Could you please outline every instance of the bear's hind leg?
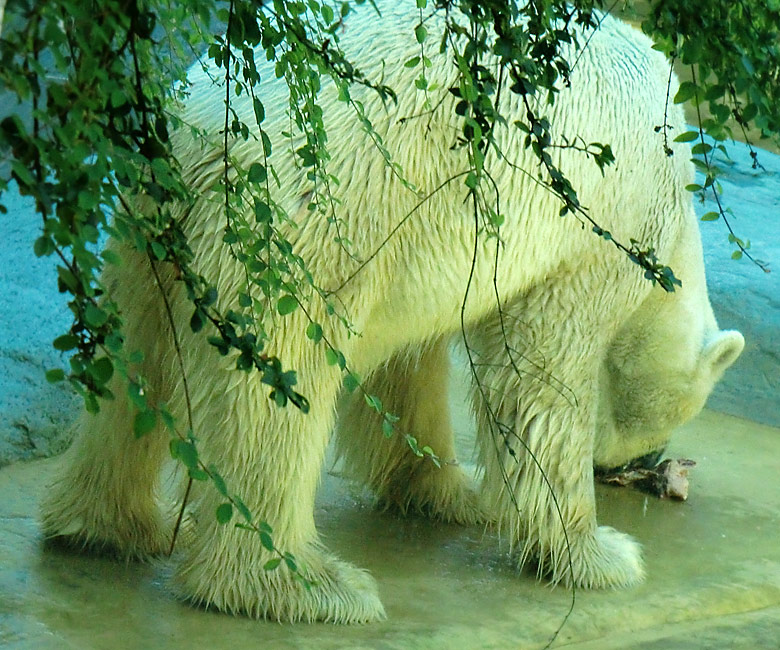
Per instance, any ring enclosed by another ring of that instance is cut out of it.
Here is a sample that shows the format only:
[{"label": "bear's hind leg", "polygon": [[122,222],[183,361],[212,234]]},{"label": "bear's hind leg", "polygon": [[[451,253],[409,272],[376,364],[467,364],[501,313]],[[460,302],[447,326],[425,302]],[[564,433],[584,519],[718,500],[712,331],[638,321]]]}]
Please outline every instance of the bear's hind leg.
[{"label": "bear's hind leg", "polygon": [[[235,614],[282,621],[325,621],[337,623],[362,623],[384,618],[384,611],[374,579],[367,572],[335,558],[319,541],[314,521],[314,498],[334,417],[334,406],[341,381],[339,369],[327,366],[322,349],[290,336],[290,346],[276,352],[288,368],[295,368],[299,380],[296,389],[309,399],[309,413],[304,413],[291,404],[281,409],[268,397],[269,387],[261,383],[260,373],[244,374],[224,366],[203,368],[203,363],[214,356],[201,358],[198,371],[204,379],[196,385],[196,435],[201,432],[200,457],[207,464],[213,464],[224,480],[230,495],[238,495],[251,511],[253,524],[268,523],[275,550],[269,550],[269,538],[235,525],[246,521],[236,511],[230,523],[219,524],[214,513],[226,500],[210,483],[196,484],[192,502],[193,521],[192,542],[182,550],[171,584],[176,593],[191,603]],[[267,562],[282,559],[282,553],[291,553],[301,575],[315,583],[308,590],[285,560],[266,571]],[[295,314],[286,317],[285,330],[304,331],[306,322]],[[281,325],[277,330],[280,339],[285,340]]]},{"label": "bear's hind leg", "polygon": [[158,504],[159,469],[167,447],[167,438],[163,431],[154,431],[139,439],[135,438],[132,431],[134,411],[122,394],[126,388],[117,381],[113,388],[118,397],[111,401],[103,400],[99,414],[83,414],[78,423],[78,435],[64,456],[57,477],[44,496],[41,508],[41,522],[44,536],[53,542],[76,548],[82,548],[126,558],[143,558],[167,552],[171,536],[173,512],[163,514]]},{"label": "bear's hind leg", "polygon": [[[142,558],[168,552],[176,511],[161,512],[159,501],[161,465],[166,456],[168,437],[160,425],[139,439],[133,435],[133,423],[137,411],[127,398],[127,382],[117,375],[108,383],[115,399],[100,400],[100,411],[93,415],[83,412],[75,426],[77,434],[71,447],[62,457],[54,481],[44,494],[41,507],[41,523],[45,538],[73,547],[102,551],[125,558]],[[147,381],[146,396],[150,405],[169,398],[162,360],[171,348],[159,292],[137,289],[155,286],[146,258],[130,247],[120,247],[123,266],[107,266],[103,278],[123,312],[131,315],[125,327],[126,349],[144,351],[144,360],[137,369]],[[132,314],[144,315],[133,320]]]},{"label": "bear's hind leg", "polygon": [[[366,404],[362,392],[356,391],[343,399],[339,414],[337,449],[348,473],[368,486],[377,497],[379,505],[402,512],[414,511],[445,521],[452,521],[468,525],[485,522],[486,516],[470,475],[457,463],[448,405],[448,377],[450,365],[447,340],[438,340],[421,349],[403,350],[371,373],[364,385],[367,392],[380,398],[386,411],[400,417],[390,438],[382,434],[382,417]],[[443,463],[438,468],[428,457],[420,458],[413,453],[406,439],[406,434],[414,436],[420,449],[428,445]]]}]

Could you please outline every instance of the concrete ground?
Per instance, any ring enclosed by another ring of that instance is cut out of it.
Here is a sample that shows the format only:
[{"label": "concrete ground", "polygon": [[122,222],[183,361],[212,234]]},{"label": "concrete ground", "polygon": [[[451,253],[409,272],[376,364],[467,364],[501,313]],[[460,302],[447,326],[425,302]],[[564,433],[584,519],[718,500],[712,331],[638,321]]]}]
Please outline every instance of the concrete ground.
[{"label": "concrete ground", "polygon": [[[126,564],[43,549],[35,512],[55,459],[13,464],[0,471],[0,647],[20,649],[214,648],[333,649],[543,648],[563,621],[572,600],[572,592],[538,583],[530,573],[518,574],[491,532],[413,518],[403,519],[373,510],[366,496],[333,474],[326,475],[318,501],[317,520],[326,543],[344,558],[370,570],[379,583],[389,619],[379,624],[347,627],[319,624],[279,625],[196,610],[174,600],[165,589],[166,565]],[[649,579],[640,587],[624,591],[577,591],[574,609],[551,647],[575,649],[780,649],[780,430],[707,411],[677,433],[669,456],[695,459],[689,500],[683,503],[657,499],[627,488],[598,486],[600,521],[635,535],[644,547]]]}]

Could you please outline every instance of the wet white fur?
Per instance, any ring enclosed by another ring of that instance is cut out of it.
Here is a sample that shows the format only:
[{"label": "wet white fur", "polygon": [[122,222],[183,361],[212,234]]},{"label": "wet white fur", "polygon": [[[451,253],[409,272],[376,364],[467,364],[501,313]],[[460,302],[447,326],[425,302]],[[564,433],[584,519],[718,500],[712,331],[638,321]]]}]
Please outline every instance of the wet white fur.
[{"label": "wet white fur", "polygon": [[[719,333],[707,298],[697,224],[685,185],[693,179],[687,146],[672,143],[674,157],[664,155],[662,134],[654,131],[668,111],[671,138],[685,129],[679,108],[666,105],[668,66],[643,35],[607,17],[579,59],[571,83],[548,113],[557,134],[612,144],[618,163],[603,173],[580,153],[556,151],[555,157],[595,219],[621,241],[636,238],[673,266],[684,287],[669,296],[643,278],[640,269],[572,217],[558,217],[559,201],[533,181],[539,166],[514,127],[499,127],[497,138],[508,158],[529,173],[514,171],[491,154],[486,162],[499,188],[503,226],[497,288],[506,312],[505,330],[522,376],[507,363],[492,278],[495,241],[479,238],[475,271],[465,312],[468,338],[475,351],[480,389],[474,391],[484,482],[480,500],[455,462],[440,470],[410,455],[399,435],[387,442],[369,413],[347,398],[339,432],[341,453],[384,502],[467,523],[493,517],[524,559],[533,558],[552,578],[597,587],[630,585],[643,578],[639,546],[627,536],[597,525],[592,478],[593,461],[615,464],[660,446],[674,426],[698,411],[717,377],[742,349],[739,333]],[[214,489],[198,489],[192,502],[191,541],[176,560],[173,583],[182,597],[226,611],[282,620],[371,621],[385,615],[373,580],[367,573],[331,556],[318,540],[312,512],[325,449],[335,422],[341,375],[303,334],[308,323],[301,309],[274,322],[268,351],[298,371],[299,389],[311,401],[311,413],[274,407],[259,376],[232,371],[233,357],[224,358],[186,327],[192,310],[170,268],[160,268],[178,323],[193,402],[194,428],[204,459],[218,466],[232,491],[239,492],[256,515],[272,524],[277,547],[292,552],[320,584],[308,592],[283,568],[267,573],[262,567],[269,557],[256,536],[215,522],[214,512],[221,499]],[[370,263],[337,294],[359,336],[348,336],[315,296],[304,296],[309,311],[368,384],[402,418],[399,425],[450,462],[454,454],[446,407],[446,344],[460,329],[461,307],[474,249],[474,221],[461,176],[423,203]],[[161,428],[136,442],[130,429],[134,413],[117,385],[118,400],[104,404],[99,415],[82,417],[79,435],[43,505],[44,533],[79,544],[106,546],[126,556],[157,554],[168,548],[171,522],[157,507],[158,475],[167,450],[167,435]],[[424,96],[412,88],[418,72],[401,65],[420,52],[412,34],[417,12],[405,3],[384,3],[382,20],[366,7],[348,21],[341,44],[367,77],[383,80],[399,92],[398,104],[384,105],[370,90],[352,88],[404,174],[425,194],[467,167],[463,150],[451,150],[459,129],[449,94],[433,115],[400,122],[422,112]],[[354,256],[366,259],[420,200],[393,176],[348,105],[337,101],[333,84],[326,82],[319,99],[328,131],[329,170],[340,178],[338,215]],[[282,184],[275,196],[298,226],[279,225],[322,288],[336,289],[358,265],[336,242],[334,227],[306,210],[312,189],[279,132],[288,129],[285,87],[265,64],[260,94],[268,116],[264,125],[274,144],[272,161]],[[119,247],[125,264],[104,272],[126,317],[128,345],[146,352],[139,370],[150,380],[149,400],[164,400],[185,423],[182,385],[162,304],[147,262],[128,247]],[[221,241],[225,220],[213,193],[182,217],[200,273],[217,283],[222,307],[232,304],[245,276]],[[185,119],[209,130],[217,140],[223,123],[223,92],[196,67]],[[182,131],[175,145],[187,179],[202,190],[214,187],[223,171],[220,151],[199,148]],[[446,89],[456,77],[450,57],[437,54],[441,21],[429,21],[429,80]],[[234,142],[231,153],[247,165],[263,157],[258,142]],[[503,89],[503,114],[524,118],[519,99]],[[517,460],[511,457],[492,415],[506,426]],[[571,565],[552,495],[556,494],[572,553]],[[244,95],[233,104],[248,123],[254,121]],[[531,448],[550,482],[551,490],[517,438]]]}]

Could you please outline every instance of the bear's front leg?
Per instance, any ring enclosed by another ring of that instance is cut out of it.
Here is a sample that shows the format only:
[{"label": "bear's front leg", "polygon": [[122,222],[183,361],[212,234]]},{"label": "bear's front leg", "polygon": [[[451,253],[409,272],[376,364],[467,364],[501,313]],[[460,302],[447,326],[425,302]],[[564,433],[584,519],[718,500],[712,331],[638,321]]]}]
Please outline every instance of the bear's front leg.
[{"label": "bear's front leg", "polygon": [[385,617],[374,579],[366,572],[333,557],[319,541],[313,518],[315,493],[333,420],[334,404],[340,381],[339,371],[313,359],[324,356],[322,349],[309,345],[303,351],[281,350],[280,357],[298,372],[299,385],[295,387],[309,399],[311,409],[306,415],[291,404],[279,409],[268,397],[268,387],[261,384],[258,374],[245,375],[225,367],[199,371],[204,380],[195,384],[195,430],[202,440],[198,447],[203,460],[216,466],[231,493],[239,495],[251,511],[255,522],[266,521],[272,528],[273,543],[280,552],[293,554],[301,574],[313,583],[308,589],[283,562],[275,569],[264,570],[266,563],[279,555],[266,549],[257,533],[234,526],[241,521],[237,512],[230,523],[220,525],[214,516],[218,505],[226,500],[210,485],[202,484],[193,501],[194,541],[182,550],[173,578],[173,589],[189,602],[231,613],[281,621],[326,621],[340,623],[362,623]]},{"label": "bear's front leg", "polygon": [[[632,538],[613,529],[597,525],[592,465],[599,369],[605,344],[614,328],[608,317],[618,299],[610,295],[601,300],[570,302],[582,293],[583,288],[545,286],[521,298],[510,308],[520,316],[503,327],[498,316],[474,329],[470,343],[476,350],[473,396],[474,408],[477,415],[480,461],[485,471],[483,490],[498,522],[500,532],[519,553],[519,563],[535,562],[540,575],[549,576],[554,583],[562,582],[588,588],[630,586],[643,580],[644,571],[640,547]],[[599,305],[599,311],[588,311],[593,304]]]},{"label": "bear's front leg", "polygon": [[[629,536],[611,528],[597,525],[591,456],[575,434],[584,424],[563,414],[532,413],[533,405],[523,410],[522,402],[517,412],[508,418],[505,407],[490,415],[485,407],[479,411],[480,432],[490,436],[489,448],[482,449],[485,466],[484,490],[495,510],[500,530],[519,551],[519,564],[535,563],[539,575],[548,577],[554,583],[574,584],[586,588],[623,587],[639,583],[645,577],[640,546]],[[496,414],[501,426],[491,421]]]}]

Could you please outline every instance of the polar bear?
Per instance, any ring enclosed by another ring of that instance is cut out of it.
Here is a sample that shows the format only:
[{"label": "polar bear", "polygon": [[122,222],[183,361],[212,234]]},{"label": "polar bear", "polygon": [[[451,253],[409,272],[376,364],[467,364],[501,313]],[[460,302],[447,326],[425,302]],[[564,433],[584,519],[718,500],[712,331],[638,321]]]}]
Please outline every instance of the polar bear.
[{"label": "polar bear", "polygon": [[[640,268],[572,217],[560,218],[558,199],[537,184],[538,164],[511,123],[498,126],[497,139],[510,162],[487,158],[505,217],[497,258],[496,241],[478,235],[461,173],[469,168],[463,148],[452,147],[460,127],[448,89],[458,73],[448,54],[429,53],[428,79],[439,84],[441,104],[423,120],[424,94],[413,88],[418,72],[403,65],[420,51],[412,33],[419,14],[407,3],[385,3],[381,19],[368,7],[349,17],[340,44],[368,78],[381,79],[398,92],[398,102],[385,104],[370,90],[356,86],[351,89],[416,192],[403,185],[331,83],[324,82],[319,98],[328,139],[328,171],[337,174],[339,235],[352,241],[350,249],[337,241],[332,222],[306,210],[314,187],[281,134],[290,127],[284,85],[265,64],[260,88],[279,186],[275,198],[291,219],[275,225],[305,262],[317,285],[333,292],[357,336],[329,317],[318,295],[301,295],[306,308],[276,319],[266,351],[298,372],[298,390],[309,398],[310,412],[275,407],[258,375],[235,372],[233,356],[224,357],[186,327],[193,309],[173,269],[158,266],[179,331],[201,457],[218,467],[231,490],[240,493],[252,512],[272,526],[276,547],[292,553],[316,585],[307,591],[284,566],[269,572],[262,568],[271,556],[256,535],[215,521],[221,495],[196,483],[187,542],[177,554],[171,583],[184,599],[228,612],[287,621],[368,622],[385,614],[371,575],[331,555],[319,540],[314,520],[314,498],[342,384],[341,370],[327,363],[324,345],[314,345],[303,336],[310,317],[323,324],[328,339],[400,419],[397,425],[446,461],[442,469],[409,453],[400,434],[386,440],[354,398],[342,403],[338,442],[344,460],[386,501],[464,523],[493,519],[519,551],[517,561],[533,560],[552,580],[596,588],[638,583],[644,574],[639,545],[626,535],[597,524],[592,466],[613,466],[662,448],[672,428],[698,412],[717,378],[743,348],[739,333],[719,331],[708,301],[697,224],[686,185],[693,179],[687,146],[671,142],[674,155],[668,158],[656,127],[666,118],[673,135],[685,129],[680,109],[666,104],[669,66],[642,35],[607,16],[580,53],[570,82],[547,112],[558,142],[565,135],[611,144],[618,163],[603,172],[575,150],[557,149],[555,161],[571,180],[592,217],[619,240],[637,239],[675,269],[683,287],[669,295],[643,278]],[[171,537],[171,517],[159,504],[160,472],[169,444],[163,427],[135,441],[130,428],[135,409],[119,397],[79,422],[79,433],[43,503],[44,535],[80,547],[107,548],[127,558],[166,553]],[[167,403],[179,421],[185,421],[184,388],[165,311],[148,260],[126,244],[114,244],[125,262],[104,272],[125,317],[127,345],[145,352],[136,370],[148,379],[147,400]],[[179,216],[193,249],[195,269],[216,283],[222,309],[232,306],[246,276],[221,239],[225,219],[214,197],[223,168],[221,150],[201,149],[183,128],[174,144],[187,181],[204,195]],[[483,480],[479,498],[456,461],[446,407],[447,343],[463,329],[474,358],[474,397]],[[197,66],[183,120],[216,135],[222,127],[224,90]],[[263,156],[256,140],[232,142],[230,154],[247,166]],[[526,114],[518,97],[503,91],[501,112],[521,118]],[[438,44],[444,20],[437,15],[426,22],[430,43]],[[247,123],[252,123],[251,100],[243,94],[232,105]]]}]

